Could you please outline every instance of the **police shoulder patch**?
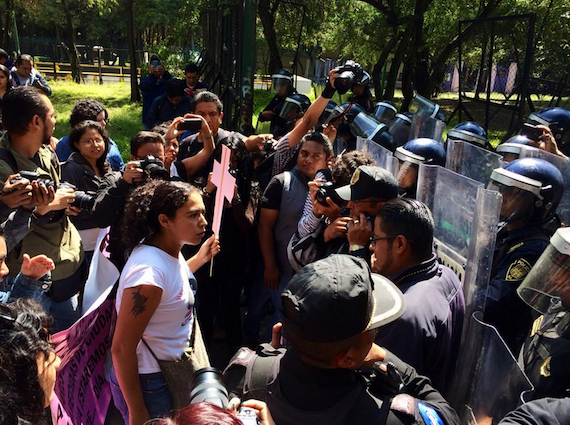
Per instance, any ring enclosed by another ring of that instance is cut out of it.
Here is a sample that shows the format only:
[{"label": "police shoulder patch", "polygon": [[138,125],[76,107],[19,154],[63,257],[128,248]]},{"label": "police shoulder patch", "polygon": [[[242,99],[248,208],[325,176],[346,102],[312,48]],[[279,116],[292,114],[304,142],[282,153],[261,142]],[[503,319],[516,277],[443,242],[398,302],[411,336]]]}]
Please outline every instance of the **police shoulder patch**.
[{"label": "police shoulder patch", "polygon": [[506,276],[506,281],[518,281],[523,280],[530,271],[532,267],[529,262],[524,259],[520,258],[512,262],[507,271]]}]

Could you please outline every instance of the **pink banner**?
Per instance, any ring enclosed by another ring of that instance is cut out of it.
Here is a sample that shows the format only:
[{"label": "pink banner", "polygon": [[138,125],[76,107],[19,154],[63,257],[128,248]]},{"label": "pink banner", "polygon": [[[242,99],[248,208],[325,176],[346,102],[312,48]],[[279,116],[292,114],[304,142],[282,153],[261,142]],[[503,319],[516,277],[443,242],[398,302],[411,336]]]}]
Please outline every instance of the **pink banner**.
[{"label": "pink banner", "polygon": [[110,385],[105,377],[105,365],[111,344],[111,329],[115,319],[114,299],[104,299],[100,305],[84,316],[69,329],[54,335],[52,339],[58,353],[62,360],[60,368],[57,374],[55,389],[56,396],[52,402],[52,415],[54,425],[103,425],[105,420],[111,397]]}]

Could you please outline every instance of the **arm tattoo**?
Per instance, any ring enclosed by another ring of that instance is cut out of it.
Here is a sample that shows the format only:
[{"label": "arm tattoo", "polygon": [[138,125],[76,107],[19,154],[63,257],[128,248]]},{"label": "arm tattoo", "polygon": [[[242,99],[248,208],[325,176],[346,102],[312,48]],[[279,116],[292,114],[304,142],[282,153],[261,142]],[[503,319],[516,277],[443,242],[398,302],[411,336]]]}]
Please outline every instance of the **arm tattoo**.
[{"label": "arm tattoo", "polygon": [[141,294],[140,293],[140,292],[142,288],[140,286],[137,291],[132,293],[133,300],[134,304],[131,310],[131,314],[132,313],[134,317],[136,317],[140,315],[145,311],[146,307],[146,303],[148,299],[148,297]]}]

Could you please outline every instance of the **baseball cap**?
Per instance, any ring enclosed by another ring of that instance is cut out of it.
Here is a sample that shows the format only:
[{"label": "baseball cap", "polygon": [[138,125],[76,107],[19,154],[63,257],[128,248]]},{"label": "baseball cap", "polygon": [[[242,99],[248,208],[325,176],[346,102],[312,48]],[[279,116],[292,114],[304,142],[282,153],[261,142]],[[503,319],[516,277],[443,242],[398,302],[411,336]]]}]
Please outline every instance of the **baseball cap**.
[{"label": "baseball cap", "polygon": [[367,264],[363,259],[343,254],[335,254],[305,266],[291,279],[281,296],[281,311],[282,321],[305,340],[320,343],[326,343],[342,341],[363,332],[377,328],[398,319],[404,313],[405,304],[402,292],[388,279],[380,275],[372,274]]},{"label": "baseball cap", "polygon": [[350,184],[336,189],[337,194],[345,201],[356,201],[372,197],[389,200],[398,197],[398,183],[394,176],[389,172],[381,167],[364,165],[357,168],[351,178]]}]

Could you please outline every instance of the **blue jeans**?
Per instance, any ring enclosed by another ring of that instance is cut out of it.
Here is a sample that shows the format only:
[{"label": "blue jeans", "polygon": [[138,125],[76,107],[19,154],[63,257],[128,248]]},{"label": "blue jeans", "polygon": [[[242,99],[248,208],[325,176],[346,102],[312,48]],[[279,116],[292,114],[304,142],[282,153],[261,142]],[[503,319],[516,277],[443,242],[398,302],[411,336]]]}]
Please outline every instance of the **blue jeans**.
[{"label": "blue jeans", "polygon": [[[173,401],[165,380],[161,372],[150,374],[140,374],[139,377],[144,402],[151,419],[164,417],[170,414],[173,408]],[[121,390],[113,366],[110,373],[110,382],[114,404],[121,414],[126,424],[129,424],[129,413],[127,405]]]}]

